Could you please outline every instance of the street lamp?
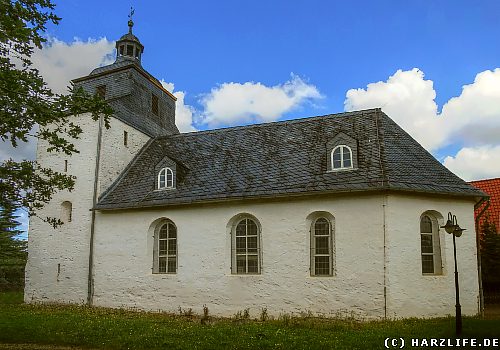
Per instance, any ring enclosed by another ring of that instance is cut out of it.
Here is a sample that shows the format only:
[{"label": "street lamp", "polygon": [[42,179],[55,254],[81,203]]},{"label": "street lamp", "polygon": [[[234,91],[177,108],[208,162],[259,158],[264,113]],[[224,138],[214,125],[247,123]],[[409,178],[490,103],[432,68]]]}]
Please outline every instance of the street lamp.
[{"label": "street lamp", "polygon": [[460,237],[465,229],[463,229],[458,225],[456,217],[449,212],[447,221],[445,225],[440,227],[445,229],[446,232],[453,235],[454,260],[455,274],[455,281],[456,303],[456,335],[459,336],[461,335],[462,329],[461,306],[459,300],[459,287],[457,265],[456,250],[456,246],[455,237]]}]

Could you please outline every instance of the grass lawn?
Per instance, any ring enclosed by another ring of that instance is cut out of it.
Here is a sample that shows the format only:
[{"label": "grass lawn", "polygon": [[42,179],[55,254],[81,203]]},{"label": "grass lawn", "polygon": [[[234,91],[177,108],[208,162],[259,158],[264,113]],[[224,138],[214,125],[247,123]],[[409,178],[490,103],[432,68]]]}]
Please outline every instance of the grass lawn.
[{"label": "grass lawn", "polygon": [[[362,322],[346,319],[342,320],[331,319],[283,317],[279,319],[262,322],[254,320],[218,319],[211,319],[208,324],[201,324],[200,317],[172,315],[100,308],[91,308],[79,306],[43,305],[23,305],[21,293],[0,293],[0,343],[39,344],[49,344],[63,346],[78,346],[84,348],[127,349],[255,349],[270,348],[287,349],[291,348],[302,349],[384,349],[384,341],[387,337],[404,338],[407,343],[413,338],[454,338],[454,318],[420,319],[409,319],[394,321],[384,321]],[[483,320],[466,317],[463,321],[463,337],[472,338],[498,338],[500,334],[500,319]]]}]

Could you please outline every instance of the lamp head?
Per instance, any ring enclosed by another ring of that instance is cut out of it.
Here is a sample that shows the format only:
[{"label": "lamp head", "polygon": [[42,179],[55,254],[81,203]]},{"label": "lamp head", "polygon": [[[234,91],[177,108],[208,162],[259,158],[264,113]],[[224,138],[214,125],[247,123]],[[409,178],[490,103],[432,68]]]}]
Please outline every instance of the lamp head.
[{"label": "lamp head", "polygon": [[465,229],[459,228],[461,227],[457,225],[457,226],[453,232],[453,235],[456,237],[460,237],[462,235],[463,231],[467,230]]},{"label": "lamp head", "polygon": [[454,224],[452,220],[450,219],[449,218],[444,226],[441,226],[441,228],[444,228],[447,233],[454,233],[454,232],[458,226],[459,225]]}]

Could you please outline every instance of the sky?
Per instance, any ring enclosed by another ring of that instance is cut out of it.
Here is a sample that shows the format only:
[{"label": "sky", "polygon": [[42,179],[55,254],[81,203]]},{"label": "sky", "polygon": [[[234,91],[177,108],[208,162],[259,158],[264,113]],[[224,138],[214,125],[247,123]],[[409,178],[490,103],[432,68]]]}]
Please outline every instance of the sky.
[{"label": "sky", "polygon": [[[500,177],[500,39],[500,0],[465,1],[457,0],[318,1],[312,0],[194,1],[67,1],[55,0],[56,14],[63,18],[58,25],[47,25],[47,44],[31,58],[53,91],[64,93],[71,79],[87,75],[93,68],[114,62],[114,41],[127,32],[127,17],[132,5],[135,10],[133,31],[145,47],[141,65],[177,96],[176,123],[182,132],[315,116],[378,107],[393,119],[448,168],[466,181]],[[10,157],[34,159],[35,141],[13,148],[0,144],[0,161]],[[21,212],[24,231],[27,227],[26,214]]]}]

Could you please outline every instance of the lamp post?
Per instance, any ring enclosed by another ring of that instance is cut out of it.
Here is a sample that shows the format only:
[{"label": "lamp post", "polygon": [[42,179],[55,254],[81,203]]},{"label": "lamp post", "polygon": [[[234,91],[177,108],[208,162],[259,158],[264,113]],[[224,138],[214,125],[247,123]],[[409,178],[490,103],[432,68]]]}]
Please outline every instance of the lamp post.
[{"label": "lamp post", "polygon": [[456,216],[451,214],[449,211],[447,220],[446,225],[440,227],[445,229],[447,233],[452,234],[453,236],[454,262],[454,266],[455,270],[454,273],[455,279],[456,309],[456,336],[460,336],[462,331],[462,326],[461,307],[459,299],[459,290],[458,273],[457,266],[456,249],[456,245],[455,238],[460,237],[465,229],[460,228],[457,222]]}]

